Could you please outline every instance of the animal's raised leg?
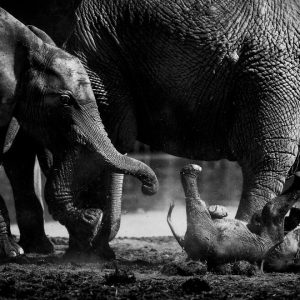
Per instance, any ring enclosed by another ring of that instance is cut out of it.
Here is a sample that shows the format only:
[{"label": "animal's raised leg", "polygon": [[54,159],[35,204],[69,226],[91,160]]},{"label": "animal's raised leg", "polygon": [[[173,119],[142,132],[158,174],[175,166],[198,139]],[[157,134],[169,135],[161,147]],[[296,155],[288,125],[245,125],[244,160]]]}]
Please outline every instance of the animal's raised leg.
[{"label": "animal's raised leg", "polygon": [[43,208],[40,201],[35,194],[34,185],[34,178],[35,150],[36,144],[21,130],[20,130],[10,150],[4,155],[4,167],[11,184],[13,191],[18,225],[20,232],[20,240],[19,244],[24,248],[25,252],[50,253],[54,250],[53,245],[45,235],[44,226]]}]

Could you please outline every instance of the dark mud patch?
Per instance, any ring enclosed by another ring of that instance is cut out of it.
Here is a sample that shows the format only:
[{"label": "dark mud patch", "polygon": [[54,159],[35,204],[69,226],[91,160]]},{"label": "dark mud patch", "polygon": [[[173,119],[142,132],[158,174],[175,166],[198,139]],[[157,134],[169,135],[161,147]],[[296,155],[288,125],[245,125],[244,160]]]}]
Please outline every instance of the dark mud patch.
[{"label": "dark mud patch", "polygon": [[[210,271],[200,273],[200,264],[194,263],[189,266],[184,253],[172,237],[156,238],[120,238],[113,241],[112,245],[117,255],[117,260],[110,262],[99,262],[65,261],[62,257],[67,245],[67,239],[52,239],[55,245],[55,255],[40,255],[32,254],[17,260],[0,265],[0,299],[192,299],[300,299],[300,275],[296,273],[270,273],[262,274],[256,271],[250,277],[247,272],[241,274],[238,268],[226,275],[217,274]],[[172,265],[177,270],[177,265],[183,270],[187,270],[188,274],[181,275],[176,271],[171,274]],[[247,269],[249,265],[245,264],[240,269]],[[162,272],[165,267],[168,271]]]},{"label": "dark mud patch", "polygon": [[193,278],[189,279],[182,284],[182,290],[188,294],[199,294],[203,292],[206,292],[211,291],[212,288],[211,287],[209,283],[205,280],[198,278]]},{"label": "dark mud patch", "polygon": [[189,262],[184,261],[180,261],[178,262],[174,262],[168,263],[163,266],[161,270],[161,273],[165,275],[174,276],[178,275],[181,276],[205,275],[207,272],[207,265],[204,263],[199,262],[195,261],[187,261]]},{"label": "dark mud patch", "polygon": [[124,285],[134,283],[136,282],[136,278],[134,274],[134,273],[124,270],[120,270],[117,266],[115,270],[115,271],[109,274],[106,274],[104,283],[107,285],[111,286],[115,285]]},{"label": "dark mud patch", "polygon": [[221,275],[242,275],[251,276],[258,275],[260,271],[259,270],[258,266],[252,264],[246,261],[236,261],[238,262],[224,264],[216,266],[211,269],[212,272]]}]

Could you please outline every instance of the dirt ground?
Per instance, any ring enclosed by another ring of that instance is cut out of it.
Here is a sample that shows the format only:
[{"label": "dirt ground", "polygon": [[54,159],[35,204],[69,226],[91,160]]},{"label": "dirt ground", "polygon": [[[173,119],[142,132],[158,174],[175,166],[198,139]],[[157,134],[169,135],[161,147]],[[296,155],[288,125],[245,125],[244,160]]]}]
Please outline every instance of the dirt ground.
[{"label": "dirt ground", "polygon": [[[68,242],[66,238],[53,238],[56,250],[55,254],[46,256],[32,254],[12,262],[0,265],[0,299],[300,299],[300,275],[293,273],[267,273],[263,274],[252,266],[245,268],[243,272],[237,267],[233,268],[230,275],[219,275],[227,270],[208,272],[204,264],[184,261],[186,257],[172,237],[160,237],[150,238],[118,238],[113,241],[112,245],[117,254],[117,259],[112,262],[85,263],[72,261],[67,262],[62,257]],[[245,275],[232,275],[243,273]]]}]

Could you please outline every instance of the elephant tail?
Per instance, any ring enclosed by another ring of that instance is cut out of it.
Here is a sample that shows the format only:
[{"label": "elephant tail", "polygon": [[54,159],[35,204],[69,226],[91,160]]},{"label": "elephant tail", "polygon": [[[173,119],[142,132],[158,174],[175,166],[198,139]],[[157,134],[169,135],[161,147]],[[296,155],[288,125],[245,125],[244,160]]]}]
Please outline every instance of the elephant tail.
[{"label": "elephant tail", "polygon": [[181,247],[184,249],[184,239],[179,236],[176,232],[173,225],[171,217],[172,213],[173,210],[175,205],[174,204],[173,202],[171,205],[170,203],[170,206],[167,217],[167,222],[170,228],[173,235]]}]

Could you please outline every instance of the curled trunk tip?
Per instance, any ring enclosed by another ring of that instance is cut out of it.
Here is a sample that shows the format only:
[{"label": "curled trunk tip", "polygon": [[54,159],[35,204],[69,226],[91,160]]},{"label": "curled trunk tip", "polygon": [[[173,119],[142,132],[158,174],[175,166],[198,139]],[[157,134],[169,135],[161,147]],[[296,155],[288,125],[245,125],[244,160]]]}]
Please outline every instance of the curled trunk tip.
[{"label": "curled trunk tip", "polygon": [[157,192],[159,188],[159,184],[157,179],[156,176],[154,177],[152,182],[146,183],[144,182],[142,186],[142,191],[145,195],[149,195],[149,196],[153,195]]},{"label": "curled trunk tip", "polygon": [[[137,178],[142,182],[142,192],[146,195],[152,195],[156,193],[158,191],[159,187],[159,183],[157,177],[155,173],[149,166],[144,163],[133,158],[131,158],[127,156],[123,156],[124,161],[125,160],[123,172],[126,174],[129,174],[136,177]],[[122,172],[123,171],[119,169],[119,173],[120,171]]]}]

